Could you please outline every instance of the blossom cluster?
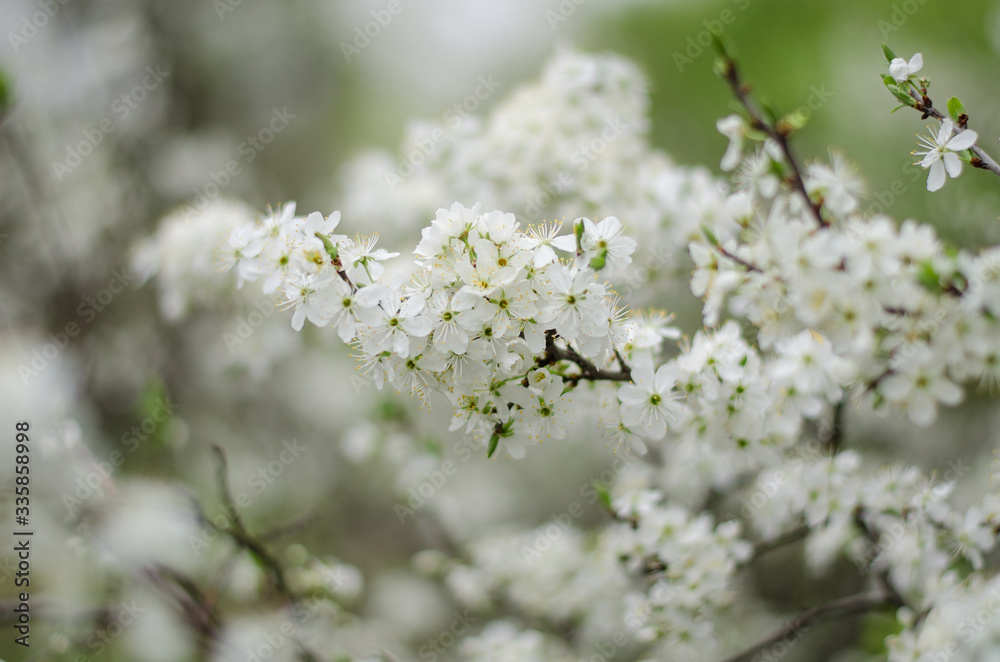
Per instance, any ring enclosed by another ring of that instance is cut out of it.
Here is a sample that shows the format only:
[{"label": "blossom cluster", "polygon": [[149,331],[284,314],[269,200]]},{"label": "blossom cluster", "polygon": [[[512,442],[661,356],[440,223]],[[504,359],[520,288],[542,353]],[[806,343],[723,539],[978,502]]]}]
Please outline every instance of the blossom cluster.
[{"label": "blossom cluster", "polygon": [[[443,393],[456,409],[452,426],[504,441],[506,451],[519,458],[527,443],[548,438],[563,439],[571,423],[569,395],[580,378],[600,378],[633,340],[639,329],[597,273],[618,273],[630,263],[636,241],[624,235],[622,223],[612,216],[597,222],[584,218],[574,221],[572,234],[559,235],[561,224],[531,228],[524,233],[512,213],[484,212],[458,204],[440,210],[416,247],[419,268],[408,281],[401,275],[386,279],[382,262],[399,254],[375,248],[377,236],[352,238],[336,234],[340,213],[324,218],[319,212],[296,218],[293,204],[285,205],[257,226],[235,226],[228,241],[225,268],[236,268],[241,281],[262,279],[264,293],[280,292],[283,306],[293,310],[292,327],[300,330],[305,322],[336,329],[342,341],[355,345],[363,370],[380,389],[386,384],[426,399],[432,390]],[[570,254],[572,260],[560,261],[556,251]]]},{"label": "blossom cluster", "polygon": [[[988,598],[996,599],[996,582],[973,572],[984,568],[984,556],[995,548],[1000,524],[1000,495],[988,493],[965,511],[955,510],[948,502],[956,482],[935,480],[913,466],[891,465],[873,473],[864,472],[860,454],[847,450],[835,456],[807,460],[795,457],[759,474],[755,491],[771,485],[767,501],[754,507],[751,524],[768,540],[799,525],[807,528],[806,558],[813,572],[824,571],[840,553],[852,560],[862,575],[880,577],[898,594],[901,607],[898,617],[905,630],[888,640],[890,662],[911,661],[961,653],[961,659],[970,659],[995,645],[984,622],[977,621]],[[926,619],[915,619],[916,613],[930,614]]]},{"label": "blossom cluster", "polygon": [[745,214],[734,223],[706,222],[703,236],[688,247],[696,266],[691,283],[693,293],[704,298],[705,324],[716,324],[728,298],[730,312],[755,324],[760,348],[775,348],[806,330],[824,337],[841,360],[838,376],[829,373],[824,379],[854,384],[857,395],[870,397],[876,406],[886,400],[907,410],[912,421],[923,426],[935,420],[938,404],[955,405],[962,399],[961,382],[986,380],[995,382],[1000,375],[1000,329],[996,321],[1000,256],[994,248],[975,253],[949,250],[930,227],[908,220],[898,227],[886,215],[864,216],[858,203],[859,181],[846,165],[835,157],[832,166],[812,164],[805,175],[805,187],[812,192],[810,204],[795,191],[761,186],[770,168],[788,168],[780,152],[763,148],[747,161],[765,161],[769,166],[745,171],[729,200],[744,206]]},{"label": "blossom cluster", "polygon": [[[604,438],[644,457],[602,495],[611,520],[597,540],[575,525],[496,531],[461,541],[463,558],[432,563],[457,601],[480,613],[515,612],[529,625],[505,617],[466,637],[456,651],[470,659],[575,659],[575,651],[552,632],[588,633],[585,642],[618,636],[651,657],[706,659],[726,637],[721,623],[735,599],[739,570],[757,559],[751,538],[762,544],[804,538],[807,567],[826,572],[840,556],[853,561],[901,626],[887,641],[891,662],[937,659],[940,654],[990,655],[997,648],[978,618],[995,595],[988,562],[1000,527],[1000,500],[988,494],[963,511],[949,504],[954,485],[936,482],[909,466],[867,472],[866,454],[837,447],[850,392],[863,409],[892,403],[919,425],[931,424],[940,406],[960,403],[964,382],[1000,382],[1000,249],[952,250],[927,226],[864,212],[864,184],[841,156],[799,167],[781,135],[748,110],[718,122],[730,144],[721,165],[733,181],[677,166],[648,146],[642,77],[623,60],[562,52],[537,84],[522,89],[486,118],[469,118],[417,166],[390,177],[395,196],[371,196],[372,186],[353,186],[342,205],[346,215],[389,227],[425,221],[442,200],[479,201],[438,210],[422,230],[413,261],[376,247],[378,238],[339,235],[340,214],[298,216],[291,202],[256,223],[238,219],[225,246],[225,265],[289,309],[294,330],[310,324],[331,330],[352,346],[364,378],[429,402],[436,391],[451,404],[450,426],[517,458],[542,439],[572,439],[588,431],[580,412],[593,411]],[[702,300],[702,329],[684,338],[665,312],[628,312],[626,305],[667,299],[667,271],[682,263],[691,267],[690,291]],[[959,173],[962,154],[978,136],[957,121],[943,124],[920,156],[934,186]],[[427,466],[412,435],[393,441],[400,495]],[[712,503],[747,486],[768,497],[746,514],[746,532],[736,520],[721,521]],[[195,286],[176,269],[160,269],[174,310],[185,308]],[[377,179],[386,158],[369,154],[349,170],[355,183]],[[923,63],[891,59],[889,76],[900,93]],[[830,440],[803,462],[803,439],[832,420]],[[544,212],[575,221],[528,225]],[[409,137],[415,145],[434,128],[424,127]],[[149,260],[170,263],[153,243]]]}]

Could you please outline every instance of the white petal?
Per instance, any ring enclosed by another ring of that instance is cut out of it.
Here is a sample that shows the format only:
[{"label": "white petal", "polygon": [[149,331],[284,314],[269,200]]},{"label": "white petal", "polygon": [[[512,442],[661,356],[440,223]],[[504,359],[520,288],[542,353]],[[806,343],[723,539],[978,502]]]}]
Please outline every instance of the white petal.
[{"label": "white petal", "polygon": [[953,133],[954,125],[950,119],[945,119],[943,121],[935,141],[940,145],[946,145],[949,141]]},{"label": "white petal", "polygon": [[908,64],[908,69],[910,74],[914,73],[921,69],[923,64],[922,55],[921,53],[916,53],[910,60]]},{"label": "white petal", "polygon": [[947,148],[954,151],[961,151],[969,148],[975,143],[978,138],[978,134],[975,131],[967,130],[952,138],[947,144]]},{"label": "white petal", "polygon": [[908,76],[908,70],[907,63],[901,58],[896,58],[889,64],[889,70],[890,74],[896,81],[901,82],[906,80]]},{"label": "white petal", "polygon": [[931,165],[927,185],[928,191],[934,191],[938,190],[943,186],[946,177],[944,164],[940,161],[936,161]]},{"label": "white petal", "polygon": [[962,161],[957,155],[951,152],[946,152],[943,157],[943,162],[948,174],[953,178],[957,177],[961,174],[962,166]]}]

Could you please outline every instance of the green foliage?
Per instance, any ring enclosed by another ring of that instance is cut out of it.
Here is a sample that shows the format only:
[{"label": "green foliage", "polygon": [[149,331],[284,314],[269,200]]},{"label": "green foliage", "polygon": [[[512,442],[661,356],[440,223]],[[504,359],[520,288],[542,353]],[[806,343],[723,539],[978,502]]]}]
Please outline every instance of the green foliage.
[{"label": "green foliage", "polygon": [[954,121],[958,122],[960,116],[965,114],[965,109],[960,100],[956,97],[952,97],[948,100],[947,105],[948,113]]}]

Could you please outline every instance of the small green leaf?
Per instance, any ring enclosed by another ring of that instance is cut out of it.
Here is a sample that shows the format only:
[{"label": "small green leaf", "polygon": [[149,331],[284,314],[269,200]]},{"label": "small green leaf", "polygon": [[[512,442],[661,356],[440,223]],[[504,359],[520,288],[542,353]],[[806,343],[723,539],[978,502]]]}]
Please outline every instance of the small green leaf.
[{"label": "small green leaf", "polygon": [[719,55],[724,58],[731,60],[732,58],[732,50],[720,34],[713,33],[712,33],[712,39],[713,45]]},{"label": "small green leaf", "polygon": [[963,105],[957,97],[951,97],[947,102],[947,107],[949,114],[954,121],[959,122],[959,115],[965,114],[965,110]]},{"label": "small green leaf", "polygon": [[589,265],[594,271],[599,271],[604,268],[606,262],[607,252],[607,248],[603,248],[590,260]]},{"label": "small green leaf", "polygon": [[775,125],[778,115],[768,101],[761,99],[760,102],[760,106],[767,122],[771,126]]},{"label": "small green leaf", "polygon": [[892,60],[896,59],[896,55],[888,45],[882,42],[881,46],[883,53],[886,58],[887,62],[891,62]]},{"label": "small green leaf", "polygon": [[12,102],[12,85],[10,80],[5,72],[0,69],[0,117],[3,117],[7,112]]},{"label": "small green leaf", "polygon": [[604,507],[610,511],[614,511],[612,504],[610,493],[606,485],[602,483],[596,483],[594,487],[597,493],[599,501]]},{"label": "small green leaf", "polygon": [[915,100],[906,92],[898,87],[893,88],[889,88],[892,93],[899,101],[908,106],[912,106],[915,104]]},{"label": "small green leaf", "polygon": [[500,438],[498,434],[493,434],[490,439],[487,456],[487,457],[491,459],[497,448]]},{"label": "small green leaf", "polygon": [[583,254],[582,248],[581,241],[584,234],[584,224],[582,218],[575,223],[574,228],[574,234],[576,245],[576,249],[577,255]]},{"label": "small green leaf", "polygon": [[708,226],[704,224],[701,224],[701,229],[704,235],[711,245],[716,246],[719,244],[718,239]]},{"label": "small green leaf", "polygon": [[917,281],[927,289],[933,291],[938,291],[941,289],[940,278],[931,261],[928,260],[921,263],[917,276]]}]

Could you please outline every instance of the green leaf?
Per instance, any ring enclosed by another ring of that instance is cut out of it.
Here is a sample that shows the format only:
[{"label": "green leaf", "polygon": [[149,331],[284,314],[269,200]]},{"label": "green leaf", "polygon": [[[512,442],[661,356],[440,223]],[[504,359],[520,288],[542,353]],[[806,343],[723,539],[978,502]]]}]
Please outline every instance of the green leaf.
[{"label": "green leaf", "polygon": [[715,34],[713,31],[712,38],[713,45],[719,55],[724,58],[731,60],[732,58],[732,50],[720,34]]},{"label": "green leaf", "polygon": [[491,437],[490,440],[487,455],[488,458],[492,458],[492,457],[496,450],[500,439],[499,435],[494,433]]},{"label": "green leaf", "polygon": [[594,486],[600,502],[604,507],[610,511],[613,511],[611,496],[607,486],[602,483],[596,483]]},{"label": "green leaf", "polygon": [[894,59],[896,59],[896,55],[888,45],[882,42],[881,46],[883,53],[886,58],[887,62],[891,62]]},{"label": "green leaf", "polygon": [[599,253],[590,260],[589,265],[594,271],[599,271],[604,268],[606,262],[607,252],[607,248],[604,248],[599,251]]},{"label": "green leaf", "polygon": [[897,81],[890,75],[886,74],[880,74],[881,77],[885,86],[889,88],[898,87]]},{"label": "green leaf", "polygon": [[719,244],[718,239],[708,226],[704,224],[701,224],[701,229],[704,235],[711,245],[716,246]]},{"label": "green leaf", "polygon": [[938,291],[941,289],[940,278],[931,261],[927,260],[920,264],[920,269],[917,275],[917,281],[927,289],[933,291]]},{"label": "green leaf", "polygon": [[965,114],[965,110],[963,105],[957,97],[951,97],[947,102],[947,107],[949,114],[954,121],[959,122],[959,115]]},{"label": "green leaf", "polygon": [[761,99],[759,102],[762,111],[768,124],[771,126],[775,125],[778,115],[768,101]]},{"label": "green leaf", "polygon": [[909,94],[898,87],[893,88],[889,88],[892,93],[899,101],[908,106],[914,106],[915,101]]},{"label": "green leaf", "polygon": [[0,70],[0,117],[3,117],[7,112],[12,102],[12,85],[10,79],[4,71]]}]

